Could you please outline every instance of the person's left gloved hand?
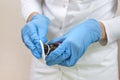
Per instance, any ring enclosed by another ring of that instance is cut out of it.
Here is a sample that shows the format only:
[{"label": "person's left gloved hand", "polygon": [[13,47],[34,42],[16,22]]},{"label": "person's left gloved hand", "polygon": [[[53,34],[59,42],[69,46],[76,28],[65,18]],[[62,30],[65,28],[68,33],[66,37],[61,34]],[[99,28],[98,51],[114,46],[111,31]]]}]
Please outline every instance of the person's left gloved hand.
[{"label": "person's left gloved hand", "polygon": [[88,20],[82,23],[77,25],[74,27],[68,32],[64,35],[59,38],[54,39],[49,43],[61,42],[61,44],[53,51],[46,57],[46,64],[50,66],[53,65],[58,64],[63,66],[67,66],[69,67],[75,65],[78,60],[85,52],[89,45],[100,40],[102,32],[101,31],[100,25],[99,22],[93,19],[88,19]]}]

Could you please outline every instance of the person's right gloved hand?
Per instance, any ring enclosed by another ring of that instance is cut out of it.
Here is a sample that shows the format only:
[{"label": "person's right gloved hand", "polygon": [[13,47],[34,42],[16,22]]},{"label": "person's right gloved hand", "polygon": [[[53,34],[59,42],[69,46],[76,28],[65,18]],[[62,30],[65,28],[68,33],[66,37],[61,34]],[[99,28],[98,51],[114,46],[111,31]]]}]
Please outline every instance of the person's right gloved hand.
[{"label": "person's right gloved hand", "polygon": [[22,37],[22,39],[24,43],[31,51],[34,56],[38,59],[40,59],[42,56],[42,52],[40,42],[41,39],[43,43],[47,42],[47,40],[46,36],[48,32],[48,27],[50,23],[50,20],[46,17],[40,14],[37,14],[33,16],[29,22],[25,25],[21,31]]}]

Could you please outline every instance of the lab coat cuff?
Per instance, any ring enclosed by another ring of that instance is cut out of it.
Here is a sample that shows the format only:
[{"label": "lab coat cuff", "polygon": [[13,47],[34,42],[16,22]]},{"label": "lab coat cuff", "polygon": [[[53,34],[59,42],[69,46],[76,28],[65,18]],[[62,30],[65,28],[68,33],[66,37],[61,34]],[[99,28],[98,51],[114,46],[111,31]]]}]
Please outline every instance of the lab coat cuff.
[{"label": "lab coat cuff", "polygon": [[101,45],[105,46],[103,45],[109,45],[109,44],[114,42],[115,40],[116,42],[116,38],[114,34],[113,28],[116,28],[114,27],[115,25],[115,24],[113,20],[101,20],[101,21],[104,25],[107,37],[107,39],[105,40],[101,40],[99,41]]},{"label": "lab coat cuff", "polygon": [[31,13],[36,12],[40,14],[42,14],[42,11],[41,6],[37,1],[31,0],[29,3],[26,1],[27,2],[21,1],[21,7],[23,8],[21,8],[23,16],[26,22]]},{"label": "lab coat cuff", "polygon": [[25,20],[26,22],[31,13],[36,12],[40,14],[42,14],[41,11],[33,8],[29,9],[24,9],[23,13],[22,13]]}]

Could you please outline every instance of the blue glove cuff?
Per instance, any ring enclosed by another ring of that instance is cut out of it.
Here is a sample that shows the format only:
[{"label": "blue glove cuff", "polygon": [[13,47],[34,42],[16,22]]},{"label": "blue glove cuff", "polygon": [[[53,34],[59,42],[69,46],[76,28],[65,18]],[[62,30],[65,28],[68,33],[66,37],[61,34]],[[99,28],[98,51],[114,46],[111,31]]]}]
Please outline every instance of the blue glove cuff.
[{"label": "blue glove cuff", "polygon": [[[89,19],[85,22],[86,23],[86,26],[90,26],[86,28],[89,29],[90,31],[93,31],[96,34],[96,39],[94,39],[94,41],[93,42],[96,42],[100,40],[102,35],[102,30],[101,30],[100,23],[97,20],[94,19]],[[95,38],[95,37],[94,38]]]}]

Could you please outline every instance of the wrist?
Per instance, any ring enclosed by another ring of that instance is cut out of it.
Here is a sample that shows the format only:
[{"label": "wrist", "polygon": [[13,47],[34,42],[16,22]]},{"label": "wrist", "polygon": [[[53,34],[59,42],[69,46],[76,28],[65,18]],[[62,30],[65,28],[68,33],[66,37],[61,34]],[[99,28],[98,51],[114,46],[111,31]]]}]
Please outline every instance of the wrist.
[{"label": "wrist", "polygon": [[35,19],[39,19],[39,21],[42,21],[48,23],[46,24],[50,24],[50,22],[49,18],[43,15],[38,13],[39,12],[33,12],[33,14],[32,12],[28,18],[27,22],[31,21]]},{"label": "wrist", "polygon": [[104,24],[101,22],[99,22],[102,34],[101,37],[100,41],[101,40],[106,40],[107,38],[107,37]]},{"label": "wrist", "polygon": [[30,14],[27,20],[28,23],[34,15],[38,14],[38,12],[34,12]]}]

